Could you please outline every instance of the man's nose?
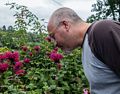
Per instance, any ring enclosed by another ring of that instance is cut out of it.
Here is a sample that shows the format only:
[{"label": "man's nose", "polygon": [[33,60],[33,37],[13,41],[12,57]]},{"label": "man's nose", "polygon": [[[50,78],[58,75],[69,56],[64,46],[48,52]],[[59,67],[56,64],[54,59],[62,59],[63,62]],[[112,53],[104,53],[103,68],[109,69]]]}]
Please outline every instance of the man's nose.
[{"label": "man's nose", "polygon": [[50,38],[52,44],[53,43],[55,47],[57,44],[56,40],[52,38]]},{"label": "man's nose", "polygon": [[57,43],[55,39],[53,39],[52,42],[54,45],[55,47]]}]

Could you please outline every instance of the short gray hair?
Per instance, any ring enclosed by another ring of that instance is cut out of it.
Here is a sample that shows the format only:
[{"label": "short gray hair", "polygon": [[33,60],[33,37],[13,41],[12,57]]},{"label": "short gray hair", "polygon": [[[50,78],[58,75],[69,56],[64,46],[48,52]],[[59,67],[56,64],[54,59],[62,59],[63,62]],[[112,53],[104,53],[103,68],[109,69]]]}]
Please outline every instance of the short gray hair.
[{"label": "short gray hair", "polygon": [[71,9],[66,7],[63,7],[58,9],[52,14],[51,19],[53,24],[57,26],[59,25],[59,24],[62,20],[62,19],[66,18],[71,20],[71,21],[76,23],[77,22],[82,22],[83,20],[79,17],[75,11]]}]

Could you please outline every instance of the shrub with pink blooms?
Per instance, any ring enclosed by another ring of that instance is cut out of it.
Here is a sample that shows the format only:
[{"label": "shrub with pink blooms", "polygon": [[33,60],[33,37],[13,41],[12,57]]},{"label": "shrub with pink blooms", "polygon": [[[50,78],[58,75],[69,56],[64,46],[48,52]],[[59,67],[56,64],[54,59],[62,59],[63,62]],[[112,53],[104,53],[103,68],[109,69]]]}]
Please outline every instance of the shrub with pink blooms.
[{"label": "shrub with pink blooms", "polygon": [[[40,27],[42,27],[35,15],[31,14],[31,12],[24,6],[20,6],[14,3],[10,4],[9,5],[13,6],[10,8],[15,8],[16,10],[24,12],[23,18],[20,22],[17,16],[19,15],[15,14],[17,21],[16,19],[16,23],[17,29],[15,30],[10,32],[6,32],[2,31],[0,33],[0,63],[0,94],[84,94],[89,94],[88,90],[84,89],[85,88],[89,88],[89,86],[84,74],[81,62],[81,49],[79,48],[75,50],[70,54],[65,56],[61,49],[57,48],[54,48],[54,46],[51,42],[51,41],[50,37],[47,37],[48,35],[44,29]],[[26,20],[30,21],[28,20],[34,21],[32,25],[36,24],[36,25],[33,29],[39,31],[37,32],[27,32],[26,26],[24,17],[25,18],[29,18]],[[20,13],[19,16],[21,15]]]}]

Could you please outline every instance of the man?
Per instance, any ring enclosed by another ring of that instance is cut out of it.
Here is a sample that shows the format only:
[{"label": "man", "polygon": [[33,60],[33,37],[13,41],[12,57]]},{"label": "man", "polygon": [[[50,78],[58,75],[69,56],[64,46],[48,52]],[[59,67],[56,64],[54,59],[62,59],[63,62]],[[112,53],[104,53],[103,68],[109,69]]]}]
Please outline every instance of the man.
[{"label": "man", "polygon": [[48,28],[49,36],[56,42],[56,46],[60,48],[67,53],[78,47],[82,47],[82,62],[85,74],[89,82],[90,86],[90,90],[91,94],[120,94],[120,23],[114,21],[106,20],[97,21],[91,24],[89,23],[84,22],[73,10],[69,8],[64,7],[55,11],[52,15],[50,19],[48,24]]}]

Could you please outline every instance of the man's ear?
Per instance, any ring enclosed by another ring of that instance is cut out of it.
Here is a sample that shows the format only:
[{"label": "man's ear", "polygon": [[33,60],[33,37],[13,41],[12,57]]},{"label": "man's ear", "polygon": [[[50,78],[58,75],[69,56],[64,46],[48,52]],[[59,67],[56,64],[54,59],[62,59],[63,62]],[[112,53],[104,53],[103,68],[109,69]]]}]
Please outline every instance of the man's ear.
[{"label": "man's ear", "polygon": [[67,32],[69,31],[70,27],[70,23],[69,22],[64,20],[63,22],[62,20],[62,23]]}]

